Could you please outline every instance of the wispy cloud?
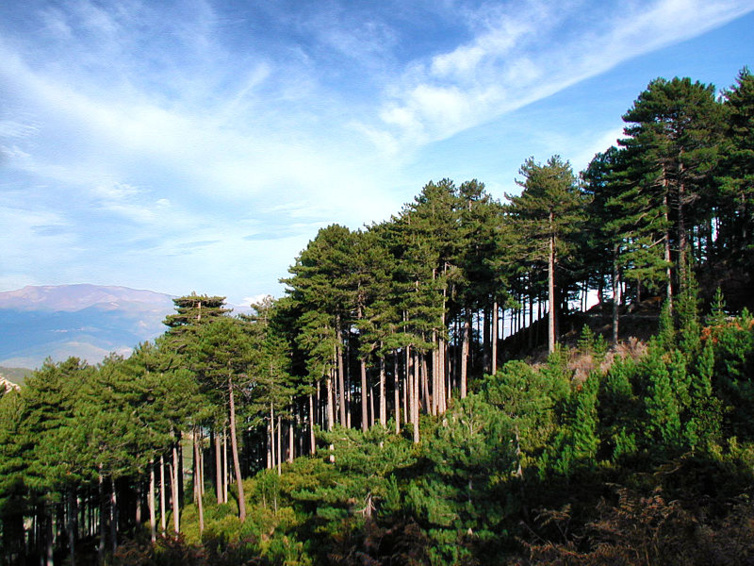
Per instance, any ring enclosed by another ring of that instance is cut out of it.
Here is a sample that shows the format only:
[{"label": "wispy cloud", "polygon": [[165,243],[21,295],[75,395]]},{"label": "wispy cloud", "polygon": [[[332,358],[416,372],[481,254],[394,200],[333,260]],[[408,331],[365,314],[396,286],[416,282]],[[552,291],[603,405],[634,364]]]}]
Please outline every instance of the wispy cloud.
[{"label": "wispy cloud", "polygon": [[[47,282],[98,281],[180,293],[187,289],[247,296],[255,292],[275,292],[277,280],[320,227],[336,222],[354,227],[384,219],[420,188],[408,171],[418,150],[499,117],[636,56],[708,30],[753,9],[747,1],[666,0],[609,4],[576,0],[554,3],[543,0],[354,3],[336,0],[314,3],[253,1],[235,4],[198,0],[100,2],[31,0],[0,7],[0,162],[5,177],[0,183],[0,211],[3,281]],[[578,139],[584,156],[593,145]]]},{"label": "wispy cloud", "polygon": [[449,52],[438,54],[414,65],[393,84],[381,106],[378,123],[363,127],[378,145],[389,152],[418,146],[447,137],[548,96],[578,82],[601,73],[629,59],[699,34],[754,10],[750,2],[739,0],[712,2],[701,0],[661,0],[654,2],[630,2],[600,6],[585,2],[512,2],[478,16],[481,32],[470,41]]}]

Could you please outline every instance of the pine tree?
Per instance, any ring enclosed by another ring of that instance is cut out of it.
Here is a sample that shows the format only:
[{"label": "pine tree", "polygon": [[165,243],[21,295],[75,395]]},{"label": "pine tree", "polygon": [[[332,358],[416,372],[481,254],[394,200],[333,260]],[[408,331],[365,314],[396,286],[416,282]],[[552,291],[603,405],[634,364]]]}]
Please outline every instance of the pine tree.
[{"label": "pine tree", "polygon": [[662,350],[653,344],[640,364],[640,375],[647,385],[644,400],[644,405],[646,414],[645,431],[646,446],[655,457],[660,456],[664,453],[672,453],[680,447],[681,441],[681,410],[674,390],[670,372],[662,356]]},{"label": "pine tree", "polygon": [[22,555],[24,551],[24,516],[29,515],[27,493],[24,478],[28,464],[27,454],[31,444],[31,438],[27,435],[35,433],[26,429],[22,420],[24,408],[20,391],[11,391],[0,397],[0,522],[2,526],[2,535],[0,539],[0,554],[8,557]]},{"label": "pine tree", "polygon": [[193,294],[173,299],[176,313],[168,315],[163,322],[169,328],[165,335],[164,340],[169,340],[173,349],[178,352],[192,345],[194,336],[198,327],[228,313],[229,309],[225,308],[225,297],[200,295]]},{"label": "pine tree", "polygon": [[248,411],[253,415],[252,425],[255,421],[265,423],[268,434],[268,452],[271,457],[268,467],[277,467],[280,474],[283,459],[282,448],[275,440],[283,434],[280,428],[284,421],[290,424],[294,420],[292,399],[297,392],[291,373],[289,346],[279,325],[276,303],[269,298],[252,305],[253,313],[244,319],[248,321],[244,328],[249,340],[249,347],[253,354],[250,358],[248,372],[252,385],[250,394],[251,402]]},{"label": "pine tree", "polygon": [[252,354],[250,350],[248,337],[244,335],[241,320],[224,317],[218,317],[217,319],[200,327],[198,333],[198,342],[196,358],[196,370],[201,383],[204,387],[213,391],[224,400],[228,416],[228,425],[230,429],[232,457],[238,495],[239,518],[243,522],[246,517],[246,507],[241,466],[239,455],[240,450],[237,431],[237,418],[236,393],[239,388],[244,386],[249,379],[248,370]]},{"label": "pine tree", "polygon": [[[332,379],[333,395],[328,410],[338,408],[338,422],[345,427],[349,425],[350,393],[346,385],[346,343],[355,310],[353,293],[349,286],[353,273],[352,254],[355,236],[348,228],[337,224],[321,229],[289,269],[292,276],[281,281],[288,286],[288,293],[303,315],[299,325],[312,337],[330,335],[327,345],[332,347],[332,351],[317,359],[317,366],[326,372],[327,379]],[[302,347],[306,342],[309,353],[316,349],[321,352],[317,338],[300,340]]]},{"label": "pine tree", "polygon": [[719,233],[716,244],[716,252],[724,267],[741,265],[746,270],[750,282],[754,277],[754,246],[751,241],[754,230],[754,143],[752,133],[754,129],[754,76],[746,66],[740,72],[734,85],[724,93],[725,123],[725,139],[719,171],[719,193],[714,204],[717,210],[717,222]]},{"label": "pine tree", "polygon": [[526,161],[519,171],[525,180],[516,182],[525,190],[518,196],[508,196],[511,202],[509,209],[516,231],[531,244],[528,252],[530,259],[545,264],[548,277],[548,349],[552,353],[555,349],[556,335],[556,312],[560,301],[556,294],[557,281],[556,270],[560,262],[573,251],[573,236],[579,229],[584,219],[583,212],[586,200],[579,190],[569,162],[563,162],[559,156],[552,156],[545,165],[535,162],[532,157]]},{"label": "pine tree", "polygon": [[703,219],[704,212],[698,205],[708,200],[713,168],[717,162],[720,136],[719,106],[715,99],[714,87],[685,79],[675,78],[671,80],[656,79],[643,91],[623,118],[627,125],[624,132],[627,137],[620,142],[627,150],[628,176],[634,185],[633,191],[641,198],[634,197],[635,204],[630,205],[624,195],[622,200],[630,210],[644,209],[644,226],[640,237],[648,239],[641,246],[648,251],[662,241],[662,257],[667,266],[666,297],[671,303],[675,292],[684,285],[689,266],[691,248],[689,244],[692,225]]}]

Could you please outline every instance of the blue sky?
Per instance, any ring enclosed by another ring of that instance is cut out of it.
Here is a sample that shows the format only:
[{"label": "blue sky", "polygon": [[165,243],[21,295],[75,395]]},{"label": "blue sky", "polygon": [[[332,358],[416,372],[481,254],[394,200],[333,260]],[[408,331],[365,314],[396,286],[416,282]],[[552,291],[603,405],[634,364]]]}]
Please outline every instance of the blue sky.
[{"label": "blue sky", "polygon": [[754,64],[754,0],[577,1],[332,0],[176,1],[7,0],[0,9],[0,291],[35,285],[89,283],[147,289],[178,295],[195,292],[226,295],[230,304],[243,304],[262,294],[282,295],[279,280],[320,228],[336,222],[355,229],[397,213],[430,179],[481,180],[495,198],[514,191],[518,168],[529,155],[542,162],[557,153],[579,170],[621,135],[623,114],[652,78],[686,76],[723,89],[733,84],[740,68]]}]

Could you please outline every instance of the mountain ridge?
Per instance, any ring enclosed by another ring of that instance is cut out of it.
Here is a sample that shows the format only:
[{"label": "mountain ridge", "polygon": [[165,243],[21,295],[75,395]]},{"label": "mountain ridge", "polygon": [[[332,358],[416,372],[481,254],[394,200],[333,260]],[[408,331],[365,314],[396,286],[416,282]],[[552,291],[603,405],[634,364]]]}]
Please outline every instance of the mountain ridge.
[{"label": "mountain ridge", "polygon": [[29,368],[39,367],[48,356],[54,361],[61,361],[71,356],[78,357],[92,363],[98,363],[111,352],[127,356],[138,343],[154,339],[165,330],[162,320],[173,311],[173,296],[148,290],[139,290],[118,286],[103,286],[88,284],[49,286],[28,286],[17,290],[0,292],[0,365],[12,367]]},{"label": "mountain ridge", "polygon": [[73,284],[71,285],[41,286],[28,286],[12,291],[0,292],[0,309],[69,311],[76,311],[93,306],[98,305],[102,308],[108,306],[115,309],[121,301],[147,306],[152,305],[162,305],[166,296],[172,300],[173,296],[148,290],[138,290],[120,286],[101,286],[90,284]]}]

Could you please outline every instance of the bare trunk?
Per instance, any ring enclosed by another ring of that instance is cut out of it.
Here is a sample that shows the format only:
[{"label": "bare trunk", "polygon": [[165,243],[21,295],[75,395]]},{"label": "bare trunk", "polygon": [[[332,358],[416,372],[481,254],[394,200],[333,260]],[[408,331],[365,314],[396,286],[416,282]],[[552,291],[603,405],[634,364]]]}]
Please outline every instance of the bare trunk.
[{"label": "bare trunk", "polygon": [[180,532],[180,515],[179,474],[180,473],[177,443],[179,442],[180,435],[172,446],[172,462],[171,485],[172,504],[173,512],[173,524],[176,535]]},{"label": "bare trunk", "polygon": [[293,415],[291,415],[291,419],[289,422],[288,430],[289,432],[288,436],[289,440],[289,445],[288,450],[287,461],[291,464],[294,460],[294,454],[295,436]]},{"label": "bare trunk", "polygon": [[45,566],[54,566],[54,535],[53,514],[52,503],[46,501],[43,506],[44,510],[44,525],[45,533],[44,537],[45,541]]},{"label": "bare trunk", "polygon": [[68,489],[68,521],[69,551],[70,562],[71,566],[75,566],[76,560],[76,547],[78,528],[78,507],[76,490],[75,486]]},{"label": "bare trunk", "polygon": [[311,455],[314,455],[316,451],[315,436],[314,432],[315,420],[315,412],[313,395],[309,394],[308,398],[309,404],[309,430],[310,452]]},{"label": "bare trunk", "polygon": [[164,534],[167,528],[166,523],[166,517],[167,513],[166,504],[165,475],[165,469],[166,465],[164,459],[164,455],[160,455],[160,490],[161,528],[161,532]]},{"label": "bare trunk", "polygon": [[342,348],[342,337],[338,321],[336,324],[336,338],[337,342],[336,351],[338,374],[338,380],[339,398],[340,402],[339,406],[340,412],[340,424],[345,427],[348,427],[346,400],[346,394],[344,370],[344,362]]},{"label": "bare trunk", "polygon": [[612,288],[613,305],[612,318],[612,340],[613,344],[617,344],[619,339],[619,313],[621,296],[620,298],[620,275],[618,263],[618,245],[615,243],[613,250]]},{"label": "bare trunk", "polygon": [[421,384],[421,407],[425,413],[430,413],[432,400],[429,388],[429,374],[427,360],[427,354],[420,354],[420,368],[421,372],[420,376]]},{"label": "bare trunk", "polygon": [[[666,224],[666,228],[664,236],[664,259],[666,263],[666,276],[667,280],[666,289],[666,299],[671,312],[673,308],[672,274],[671,253],[670,237],[669,208],[667,193],[667,187],[666,190],[666,195],[664,198],[664,217]],[[663,182],[667,185],[666,181]]]},{"label": "bare trunk", "polygon": [[400,387],[399,366],[399,362],[397,352],[394,355],[394,406],[396,434],[400,434],[401,428],[401,402]]},{"label": "bare trunk", "polygon": [[386,427],[387,421],[386,391],[386,381],[385,360],[384,357],[380,359],[379,388],[379,406],[380,422],[383,427]]},{"label": "bare trunk", "polygon": [[332,371],[331,371],[326,380],[327,409],[327,429],[328,431],[333,429],[335,416],[334,413],[334,399],[333,388]]},{"label": "bare trunk", "polygon": [[222,463],[222,446],[220,436],[217,432],[214,436],[215,456],[216,493],[216,500],[218,504],[223,504],[223,487],[224,481]]},{"label": "bare trunk", "polygon": [[114,555],[117,550],[118,542],[118,510],[116,484],[115,479],[111,477],[110,509],[110,520],[111,542],[111,550]]},{"label": "bare trunk", "polygon": [[[548,352],[552,354],[555,350],[556,334],[556,310],[555,287],[555,236],[551,233],[549,241],[548,266],[548,300],[549,304],[548,323]],[[553,213],[550,212],[550,229],[552,232],[553,222]]]},{"label": "bare trunk", "polygon": [[201,439],[199,430],[198,429],[194,431],[194,451],[195,473],[194,482],[195,480],[195,495],[198,507],[199,521],[199,528],[200,536],[203,532],[204,528],[204,516],[202,490],[201,459],[201,452],[200,443]]},{"label": "bare trunk", "polygon": [[411,381],[412,385],[411,398],[411,408],[413,428],[413,439],[414,443],[419,443],[420,439],[419,421],[420,417],[420,413],[419,409],[420,403],[420,390],[420,375],[419,377],[420,366],[416,350],[413,353],[413,377]]},{"label": "bare trunk", "polygon": [[366,366],[366,360],[362,357],[360,360],[361,392],[361,427],[363,432],[367,431],[369,426],[368,405],[368,384]]},{"label": "bare trunk", "polygon": [[102,466],[100,463],[99,468],[98,480],[99,512],[99,530],[98,553],[98,560],[100,564],[104,564],[106,538],[107,506],[104,487],[104,478],[102,472]]},{"label": "bare trunk", "polygon": [[269,447],[268,454],[269,452],[268,467],[269,469],[273,469],[275,467],[277,459],[276,457],[275,434],[275,417],[273,404],[274,403],[270,402],[269,423]]},{"label": "bare trunk", "polygon": [[153,460],[150,464],[150,477],[148,503],[150,518],[150,525],[151,541],[156,542],[156,511],[155,484],[156,480],[155,475],[155,463]]},{"label": "bare trunk", "polygon": [[277,420],[278,420],[277,425],[277,468],[278,476],[282,474],[281,468],[282,462],[282,420],[280,415],[278,415]]},{"label": "bare trunk", "polygon": [[245,522],[246,512],[245,497],[239,457],[237,435],[236,431],[235,412],[234,389],[231,377],[229,375],[228,379],[230,419],[231,445],[238,495],[239,518],[242,523]]},{"label": "bare trunk", "polygon": [[678,218],[678,265],[679,289],[683,289],[686,284],[687,274],[686,270],[687,252],[688,246],[687,235],[685,225],[684,200],[686,199],[686,190],[684,182],[680,182],[678,190],[677,216]]},{"label": "bare trunk", "polygon": [[228,459],[228,455],[227,438],[226,427],[223,427],[223,503],[228,503],[228,486],[229,482]]},{"label": "bare trunk", "polygon": [[[205,452],[202,448],[202,444],[200,442],[199,451],[199,473],[200,485],[199,483],[200,496],[203,496],[205,493],[205,484],[206,486],[205,477],[205,463],[204,456]],[[201,440],[201,434],[200,437]]]},{"label": "bare trunk", "polygon": [[470,343],[471,326],[470,313],[466,310],[464,313],[462,337],[460,368],[460,399],[464,399],[467,395],[468,366]]},{"label": "bare trunk", "polygon": [[497,300],[493,301],[492,318],[492,334],[491,341],[492,339],[491,351],[491,373],[494,375],[497,371],[498,356],[499,324],[499,306]]}]

